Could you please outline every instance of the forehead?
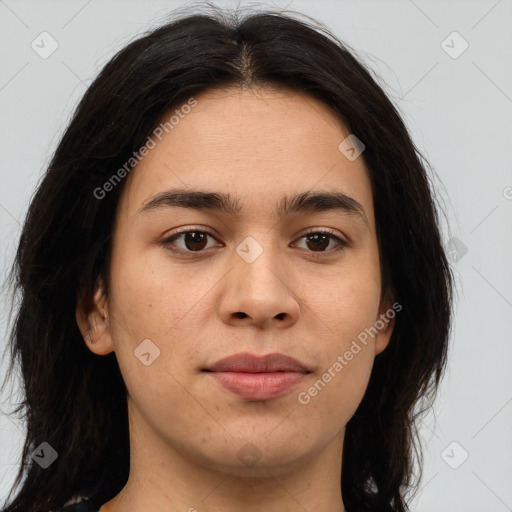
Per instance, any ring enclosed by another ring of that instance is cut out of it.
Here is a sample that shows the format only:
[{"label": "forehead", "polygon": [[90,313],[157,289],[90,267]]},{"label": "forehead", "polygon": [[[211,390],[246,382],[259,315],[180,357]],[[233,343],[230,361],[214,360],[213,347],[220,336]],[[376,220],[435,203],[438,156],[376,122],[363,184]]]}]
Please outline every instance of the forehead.
[{"label": "forehead", "polygon": [[161,118],[164,123],[174,114],[172,129],[163,135],[129,175],[119,208],[132,216],[148,198],[165,189],[180,188],[209,191],[225,191],[242,201],[242,213],[263,215],[268,211],[276,211],[275,206],[283,196],[299,192],[334,189],[345,193],[364,205],[368,216],[373,217],[371,186],[363,158],[350,160],[339,150],[339,145],[350,133],[339,118],[323,103],[305,94],[288,90],[263,88],[247,90],[229,88],[208,91],[194,97],[195,106],[181,110],[179,104]]}]

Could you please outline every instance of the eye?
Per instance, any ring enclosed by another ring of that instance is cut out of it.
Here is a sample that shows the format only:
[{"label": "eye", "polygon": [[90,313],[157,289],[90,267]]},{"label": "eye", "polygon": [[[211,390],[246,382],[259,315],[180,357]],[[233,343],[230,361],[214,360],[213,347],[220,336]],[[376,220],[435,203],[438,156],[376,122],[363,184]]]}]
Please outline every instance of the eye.
[{"label": "eye", "polygon": [[[181,231],[163,240],[163,244],[170,247],[171,250],[183,254],[198,253],[203,252],[207,248],[208,237],[216,240],[214,236],[206,230],[190,229]],[[311,250],[307,252],[326,253],[336,252],[348,246],[348,243],[343,240],[332,231],[327,229],[323,230],[310,230],[307,234],[302,236],[299,240],[306,239],[306,248]],[[338,249],[332,250],[333,249],[326,250],[330,245],[334,240]],[[183,244],[180,248],[175,245],[179,239]]]},{"label": "eye", "polygon": [[[163,245],[170,246],[171,250],[182,253],[201,252],[207,246],[208,237],[214,238],[212,234],[204,230],[192,229],[188,229],[175,234],[163,240]],[[184,247],[176,248],[174,242],[180,239],[182,240]]]},{"label": "eye", "polygon": [[[307,234],[300,237],[300,240],[306,239],[307,249],[313,249],[309,252],[318,252],[322,253],[329,252],[336,252],[348,246],[348,243],[343,240],[339,237],[335,235],[333,231],[327,229],[321,230],[316,229],[308,232]],[[336,241],[336,246],[334,246],[339,248],[334,250],[331,249],[327,251],[323,249],[327,249],[333,240]]]}]

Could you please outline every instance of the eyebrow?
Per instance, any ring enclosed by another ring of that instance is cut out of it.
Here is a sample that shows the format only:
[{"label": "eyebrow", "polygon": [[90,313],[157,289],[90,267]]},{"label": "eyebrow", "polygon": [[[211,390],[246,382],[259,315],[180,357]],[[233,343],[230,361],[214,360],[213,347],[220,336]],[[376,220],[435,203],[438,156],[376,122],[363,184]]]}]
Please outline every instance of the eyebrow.
[{"label": "eyebrow", "polygon": [[[179,188],[164,191],[149,198],[136,213],[145,213],[163,208],[174,207],[179,207],[207,211],[213,211],[226,214],[240,220],[242,210],[239,200],[227,193],[217,192],[209,192]],[[274,210],[274,214],[278,219],[296,213],[317,213],[331,211],[340,211],[356,217],[369,227],[368,221],[365,210],[361,203],[346,194],[339,191],[316,192],[306,191],[290,196],[285,196]]]}]

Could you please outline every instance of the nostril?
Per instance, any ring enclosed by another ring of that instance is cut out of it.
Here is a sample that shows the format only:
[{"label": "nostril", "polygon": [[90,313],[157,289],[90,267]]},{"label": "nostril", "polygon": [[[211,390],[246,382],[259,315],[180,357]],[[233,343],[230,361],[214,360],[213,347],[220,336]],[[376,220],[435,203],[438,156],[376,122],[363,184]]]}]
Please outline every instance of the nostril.
[{"label": "nostril", "polygon": [[239,318],[245,318],[247,315],[245,313],[241,312],[239,312],[235,313],[236,317]]}]

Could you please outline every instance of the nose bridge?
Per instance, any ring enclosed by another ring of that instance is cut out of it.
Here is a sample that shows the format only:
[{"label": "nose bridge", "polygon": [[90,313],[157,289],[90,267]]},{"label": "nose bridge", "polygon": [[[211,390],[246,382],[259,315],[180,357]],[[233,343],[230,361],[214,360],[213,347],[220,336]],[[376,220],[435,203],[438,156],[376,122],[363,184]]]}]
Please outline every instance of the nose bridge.
[{"label": "nose bridge", "polygon": [[231,284],[228,294],[229,299],[224,301],[222,305],[224,319],[242,318],[248,321],[246,317],[250,317],[255,324],[263,325],[275,318],[279,320],[289,319],[284,324],[297,319],[298,305],[292,290],[288,287],[288,281],[280,255],[280,249],[272,232],[262,232],[247,236],[236,248],[236,257],[240,259],[230,274]]},{"label": "nose bridge", "polygon": [[245,237],[242,241],[236,248],[236,253],[241,260],[238,264],[241,268],[240,275],[246,277],[245,281],[250,284],[260,283],[265,286],[276,281],[281,282],[278,278],[280,263],[279,247],[274,242],[272,230],[265,233],[262,232]]}]

